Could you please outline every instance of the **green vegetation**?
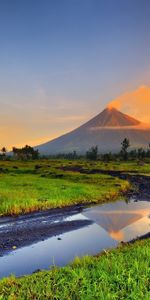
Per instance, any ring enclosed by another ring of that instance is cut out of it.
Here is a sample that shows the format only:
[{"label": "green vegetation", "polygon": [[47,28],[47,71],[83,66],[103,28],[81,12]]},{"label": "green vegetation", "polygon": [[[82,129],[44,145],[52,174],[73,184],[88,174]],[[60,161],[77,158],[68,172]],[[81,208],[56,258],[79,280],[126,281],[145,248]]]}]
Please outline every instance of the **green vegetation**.
[{"label": "green vegetation", "polygon": [[[37,161],[28,161],[24,162],[20,161],[0,161],[0,215],[17,214],[43,209],[61,207],[82,203],[91,203],[89,202],[100,203],[106,201],[115,199],[121,192],[125,192],[129,187],[129,182],[107,175],[97,174],[85,174],[83,169],[83,173],[71,171],[64,171],[63,168],[68,166],[69,167],[75,167],[75,162],[59,160],[61,161],[51,160],[41,160]],[[93,167],[92,165],[85,161],[79,162],[79,166],[85,169]]]},{"label": "green vegetation", "polygon": [[101,203],[105,201],[114,200],[120,194],[129,188],[129,184],[127,181],[116,178],[109,175],[99,174],[100,170],[111,171],[111,170],[115,171],[134,172],[140,174],[150,174],[150,164],[148,159],[145,163],[134,161],[121,162],[119,161],[110,162],[79,160],[70,160],[42,159],[44,160],[18,161],[14,160],[8,161],[0,160],[0,215],[17,214],[43,209],[61,207],[84,203]]},{"label": "green vegetation", "polygon": [[86,152],[86,158],[90,160],[97,160],[98,156],[98,146],[93,147],[95,146],[91,147],[89,150],[89,151]]},{"label": "green vegetation", "polygon": [[22,148],[18,148],[14,147],[12,148],[13,154],[15,159],[27,160],[32,159],[38,159],[39,155],[39,154],[38,150],[34,150],[34,148],[30,146],[26,145],[26,146]]},{"label": "green vegetation", "polygon": [[128,149],[130,146],[130,142],[128,138],[125,138],[121,144],[122,146],[120,154],[121,154],[124,160],[127,160],[128,158]]},{"label": "green vegetation", "polygon": [[55,268],[50,271],[42,271],[29,276],[26,276],[18,279],[12,276],[7,279],[0,280],[0,299],[8,300],[48,299],[75,300],[79,299],[84,300],[114,300],[137,300],[142,299],[146,300],[150,299],[150,292],[149,288],[150,278],[150,257],[149,253],[150,243],[150,239],[146,240],[138,241],[133,244],[122,246],[116,249],[109,251],[107,251],[102,255],[95,257],[86,256],[80,259],[76,258],[72,264],[63,268]]}]

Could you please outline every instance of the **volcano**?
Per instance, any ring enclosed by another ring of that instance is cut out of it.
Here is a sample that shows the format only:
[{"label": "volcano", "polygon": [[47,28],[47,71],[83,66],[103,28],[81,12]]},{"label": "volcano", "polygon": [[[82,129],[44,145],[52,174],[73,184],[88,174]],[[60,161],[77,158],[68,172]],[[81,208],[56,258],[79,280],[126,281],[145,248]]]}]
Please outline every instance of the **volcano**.
[{"label": "volcano", "polygon": [[35,148],[39,150],[40,154],[47,155],[51,154],[68,153],[76,150],[78,154],[83,154],[91,147],[97,145],[100,153],[111,152],[118,152],[121,147],[121,143],[124,138],[129,138],[131,146],[131,148],[138,148],[140,147],[147,148],[149,144],[150,140],[150,126],[146,125],[132,117],[125,114],[112,107],[108,107],[99,114],[87,122],[76,129],[53,140],[35,147]]},{"label": "volcano", "polygon": [[89,128],[89,126],[93,128],[104,127],[113,127],[132,126],[139,125],[141,122],[123,113],[112,107],[113,108],[107,108],[105,109],[99,114],[84,125],[85,126],[86,124]]}]

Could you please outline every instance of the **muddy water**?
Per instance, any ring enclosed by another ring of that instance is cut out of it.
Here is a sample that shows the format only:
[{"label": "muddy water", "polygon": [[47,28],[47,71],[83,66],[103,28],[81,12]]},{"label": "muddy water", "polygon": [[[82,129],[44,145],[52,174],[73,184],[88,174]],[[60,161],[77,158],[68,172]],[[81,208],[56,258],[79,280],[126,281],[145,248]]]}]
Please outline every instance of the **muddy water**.
[{"label": "muddy water", "polygon": [[[56,235],[28,246],[15,250],[0,258],[0,277],[8,276],[13,273],[17,276],[28,274],[40,269],[49,269],[54,265],[63,266],[72,261],[76,256],[93,255],[99,253],[105,249],[117,246],[120,241],[126,242],[145,234],[150,231],[150,202],[146,201],[136,201],[132,200],[128,203],[123,201],[95,206],[84,209],[79,213],[78,212],[62,217],[61,218],[62,225],[70,222],[76,221],[76,223],[87,220],[91,221],[93,222],[83,222],[84,226],[78,226],[72,230]],[[49,226],[51,226],[58,221],[54,217]],[[7,221],[6,224],[0,225],[6,227],[6,235],[7,233]]]}]

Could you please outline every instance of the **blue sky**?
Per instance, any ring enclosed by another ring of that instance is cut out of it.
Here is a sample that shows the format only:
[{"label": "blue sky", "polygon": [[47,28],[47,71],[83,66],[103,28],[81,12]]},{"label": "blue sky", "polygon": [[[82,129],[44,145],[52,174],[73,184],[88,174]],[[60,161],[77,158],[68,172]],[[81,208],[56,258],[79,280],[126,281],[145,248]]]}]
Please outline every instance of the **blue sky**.
[{"label": "blue sky", "polygon": [[150,60],[149,56],[150,50],[150,0],[12,0],[0,1],[0,101],[1,105],[0,116],[0,144],[8,147],[26,143],[35,144],[39,141],[47,140],[72,129],[79,125],[95,114],[99,113],[112,99],[123,93],[132,91],[142,85],[150,86]]}]

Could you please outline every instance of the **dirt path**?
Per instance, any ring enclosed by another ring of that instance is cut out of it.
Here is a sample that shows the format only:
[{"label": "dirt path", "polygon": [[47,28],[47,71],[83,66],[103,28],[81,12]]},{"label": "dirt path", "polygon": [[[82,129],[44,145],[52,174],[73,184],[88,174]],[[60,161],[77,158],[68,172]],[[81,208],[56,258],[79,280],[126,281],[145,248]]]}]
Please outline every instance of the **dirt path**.
[{"label": "dirt path", "polygon": [[33,213],[26,215],[14,217],[6,217],[0,218],[0,257],[14,249],[29,245],[36,242],[41,241],[49,237],[55,236],[67,232],[81,228],[88,225],[92,224],[92,221],[79,219],[75,220],[71,220],[72,217],[80,213],[82,209],[82,206],[76,206],[68,208],[62,209],[53,209],[41,212]]}]

